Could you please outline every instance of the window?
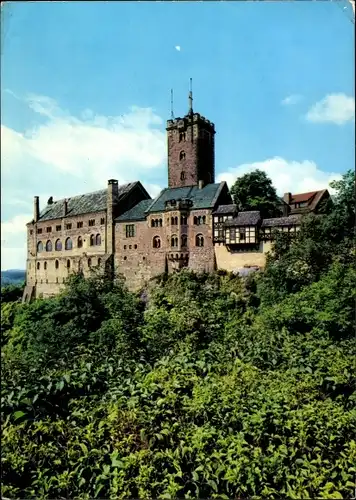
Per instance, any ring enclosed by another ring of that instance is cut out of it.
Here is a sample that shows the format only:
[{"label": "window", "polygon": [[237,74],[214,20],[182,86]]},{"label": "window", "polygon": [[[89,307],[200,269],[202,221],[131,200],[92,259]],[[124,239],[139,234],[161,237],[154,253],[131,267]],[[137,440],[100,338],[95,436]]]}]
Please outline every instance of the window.
[{"label": "window", "polygon": [[181,238],[181,246],[183,247],[187,247],[187,235],[182,235]]},{"label": "window", "polygon": [[162,227],[163,223],[163,220],[161,219],[159,219],[159,227]]},{"label": "window", "polygon": [[137,244],[135,244],[134,247],[134,249],[137,249]]},{"label": "window", "polygon": [[70,261],[68,258],[67,263],[67,269],[70,269]]},{"label": "window", "polygon": [[153,239],[153,248],[160,248],[161,246],[161,241],[159,237],[157,236],[156,235]]},{"label": "window", "polygon": [[95,219],[90,219],[88,223],[89,226],[95,226]]},{"label": "window", "polygon": [[88,258],[88,267],[90,268],[92,265],[92,259],[90,258]]},{"label": "window", "polygon": [[127,260],[127,258],[128,257],[124,256],[124,260]]},{"label": "window", "polygon": [[40,270],[40,264],[41,263],[37,262],[37,270]]},{"label": "window", "polygon": [[56,283],[60,282],[59,281],[57,276],[56,279]]},{"label": "window", "polygon": [[101,218],[100,220],[100,224],[102,225],[105,224],[105,218]]},{"label": "window", "polygon": [[81,221],[79,222],[77,222],[77,228],[82,228],[83,226],[83,222]]},{"label": "window", "polygon": [[69,238],[67,238],[65,242],[65,250],[71,250],[72,248],[72,240]]},{"label": "window", "polygon": [[178,247],[178,237],[174,236],[172,236],[171,239],[171,247]]},{"label": "window", "polygon": [[201,225],[206,224],[206,216],[195,216],[194,219],[194,225]]},{"label": "window", "polygon": [[43,251],[43,244],[40,240],[40,242],[38,242],[37,247],[37,252],[39,253]]},{"label": "window", "polygon": [[185,151],[181,151],[179,154],[179,159],[180,161],[185,160],[186,156],[186,155]]},{"label": "window", "polygon": [[61,251],[62,249],[62,244],[61,240],[57,239],[55,243],[55,250],[57,251]]},{"label": "window", "polygon": [[90,237],[90,246],[94,246],[95,242],[95,236],[92,234]]},{"label": "window", "polygon": [[82,248],[83,244],[83,241],[81,236],[79,236],[77,240],[77,246],[78,248]]},{"label": "window", "polygon": [[30,230],[30,234],[32,237],[33,234],[33,230]]},{"label": "window", "polygon": [[126,237],[134,237],[135,235],[135,225],[133,224],[128,224],[130,225],[126,225]]},{"label": "window", "polygon": [[187,216],[181,216],[181,222],[180,220],[181,225],[187,225]]},{"label": "window", "polygon": [[185,180],[186,176],[185,178],[185,173],[183,170],[180,175],[180,180],[183,180],[181,181]]},{"label": "window", "polygon": [[51,252],[52,250],[52,243],[49,239],[46,244],[46,250],[47,252]]},{"label": "window", "polygon": [[196,246],[199,247],[203,247],[204,245],[204,237],[201,235],[197,235],[196,238]]},{"label": "window", "polygon": [[245,230],[241,228],[239,230],[239,237],[240,241],[245,241]]},{"label": "window", "polygon": [[179,137],[179,142],[185,141],[186,139],[186,132],[180,132]]},{"label": "window", "polygon": [[61,231],[61,225],[57,225],[56,228],[57,233],[59,231]]},{"label": "window", "polygon": [[44,262],[44,270],[47,270],[47,262]]},{"label": "window", "polygon": [[46,230],[47,233],[50,233],[52,231],[52,227],[47,227]]},{"label": "window", "polygon": [[129,249],[131,250],[132,249],[132,245],[129,245]]},{"label": "window", "polygon": [[42,228],[38,228],[40,229],[37,229],[37,234],[42,234]]},{"label": "window", "polygon": [[178,225],[178,217],[171,217],[171,225]]},{"label": "window", "polygon": [[73,224],[70,223],[66,224],[66,228],[67,230],[71,230],[72,229],[72,225]]},{"label": "window", "polygon": [[55,262],[55,269],[58,269],[59,267],[59,262],[57,259]]},{"label": "window", "polygon": [[101,235],[99,234],[97,234],[95,239],[96,245],[99,245],[97,246],[101,245]]},{"label": "window", "polygon": [[128,245],[124,245],[124,250],[126,250],[127,246]]},{"label": "window", "polygon": [[98,258],[98,266],[102,265],[101,264],[101,258]]}]

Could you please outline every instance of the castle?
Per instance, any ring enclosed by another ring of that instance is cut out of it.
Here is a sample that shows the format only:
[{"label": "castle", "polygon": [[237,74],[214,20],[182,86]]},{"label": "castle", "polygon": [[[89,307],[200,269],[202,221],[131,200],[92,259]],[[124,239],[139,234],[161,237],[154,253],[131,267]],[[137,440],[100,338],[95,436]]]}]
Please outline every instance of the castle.
[{"label": "castle", "polygon": [[34,199],[34,218],[27,225],[27,258],[26,281],[23,300],[28,301],[34,298],[53,296],[60,291],[70,273],[81,271],[86,275],[95,267],[123,275],[130,290],[138,290],[152,278],[165,272],[171,273],[184,267],[197,271],[212,271],[216,268],[234,272],[247,267],[264,267],[267,252],[271,250],[274,229],[291,233],[298,231],[303,213],[317,211],[322,201],[329,198],[328,190],[316,191],[295,195],[287,192],[281,200],[281,217],[262,219],[259,211],[239,212],[232,199],[226,182],[215,183],[215,125],[198,113],[193,112],[191,91],[189,97],[189,111],[184,117],[167,121],[168,159],[168,186],[153,200],[139,181],[121,185],[116,180],[110,179],[106,189],[57,201],[50,197],[44,210],[40,210],[38,195]]}]

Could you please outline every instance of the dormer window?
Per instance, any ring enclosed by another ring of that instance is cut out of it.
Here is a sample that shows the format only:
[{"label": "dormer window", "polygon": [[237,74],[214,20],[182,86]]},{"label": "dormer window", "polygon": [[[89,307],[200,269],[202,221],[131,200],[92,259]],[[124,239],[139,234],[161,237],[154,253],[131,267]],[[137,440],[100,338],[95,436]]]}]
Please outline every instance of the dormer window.
[{"label": "dormer window", "polygon": [[185,160],[186,156],[186,155],[185,151],[180,151],[179,156],[180,161]]}]

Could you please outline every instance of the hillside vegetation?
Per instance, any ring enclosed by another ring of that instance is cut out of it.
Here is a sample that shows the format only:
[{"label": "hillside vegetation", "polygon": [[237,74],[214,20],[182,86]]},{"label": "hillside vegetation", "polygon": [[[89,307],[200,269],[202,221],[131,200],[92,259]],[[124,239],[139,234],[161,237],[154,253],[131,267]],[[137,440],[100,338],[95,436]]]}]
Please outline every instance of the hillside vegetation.
[{"label": "hillside vegetation", "polygon": [[335,205],[325,216],[307,216],[295,242],[284,234],[277,236],[274,255],[269,257],[266,270],[243,279],[223,272],[198,275],[185,271],[159,279],[138,296],[128,292],[119,276],[114,283],[95,273],[88,280],[73,274],[60,296],[27,304],[14,303],[12,295],[2,294],[2,428],[2,496],[10,498],[62,499],[79,498],[131,499],[216,498],[222,499],[273,498],[305,499],[314,498],[354,498],[356,469],[355,288],[356,283],[354,232],[355,209],[354,176],[349,172],[338,184]]}]

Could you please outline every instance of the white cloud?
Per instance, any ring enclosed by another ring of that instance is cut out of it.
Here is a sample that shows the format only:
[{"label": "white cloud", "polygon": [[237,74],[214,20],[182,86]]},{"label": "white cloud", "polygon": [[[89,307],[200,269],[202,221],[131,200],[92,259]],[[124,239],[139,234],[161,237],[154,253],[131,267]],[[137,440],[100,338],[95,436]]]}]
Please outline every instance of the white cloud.
[{"label": "white cloud", "polygon": [[281,102],[282,105],[286,105],[286,106],[290,105],[294,105],[301,101],[304,98],[300,95],[296,94],[292,94],[284,98]]},{"label": "white cloud", "polygon": [[[31,218],[21,219],[21,211],[32,210],[33,195],[39,195],[42,208],[50,195],[56,199],[105,188],[108,179],[117,178],[120,184],[144,178],[149,179],[150,173],[154,172],[154,178],[163,169],[166,158],[166,137],[162,119],[150,108],[131,107],[128,112],[119,116],[106,116],[96,115],[91,109],[86,109],[77,117],[62,109],[57,102],[46,96],[29,95],[23,100],[9,91],[5,91],[28,105],[38,118],[37,124],[21,133],[1,124],[1,158],[2,214],[5,233],[2,251],[2,270],[12,267],[23,268],[26,248],[25,225]],[[154,184],[143,183],[153,197],[161,188]],[[23,223],[22,232],[19,226]]]},{"label": "white cloud", "polygon": [[177,51],[181,51],[181,46],[177,45],[176,44],[175,48]]},{"label": "white cloud", "polygon": [[340,174],[321,171],[313,161],[305,160],[300,162],[296,161],[289,161],[279,157],[275,157],[263,161],[240,165],[218,175],[218,181],[226,181],[230,187],[235,182],[238,177],[251,172],[257,169],[264,171],[272,181],[277,191],[277,194],[281,196],[286,192],[299,193],[328,188],[330,193],[333,191],[329,188],[329,182],[335,179],[337,180],[341,178]]},{"label": "white cloud", "polygon": [[355,99],[342,93],[330,94],[323,99],[312,106],[307,113],[306,118],[309,121],[317,123],[333,123],[339,125],[343,124],[354,119],[355,115]]}]

